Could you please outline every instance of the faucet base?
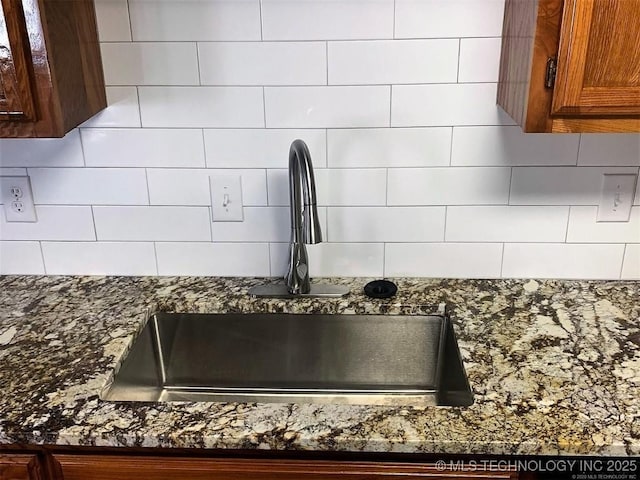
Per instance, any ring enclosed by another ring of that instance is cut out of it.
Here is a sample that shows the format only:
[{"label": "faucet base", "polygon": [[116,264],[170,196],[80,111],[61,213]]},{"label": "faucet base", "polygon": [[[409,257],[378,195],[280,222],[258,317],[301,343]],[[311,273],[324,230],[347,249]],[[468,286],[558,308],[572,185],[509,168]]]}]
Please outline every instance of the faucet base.
[{"label": "faucet base", "polygon": [[311,284],[311,288],[309,293],[299,294],[292,294],[288,292],[286,284],[271,284],[269,285],[261,285],[255,286],[249,289],[249,295],[256,297],[287,298],[291,299],[296,298],[323,297],[327,298],[336,297],[341,297],[346,295],[350,292],[349,287],[339,285],[317,284]]}]

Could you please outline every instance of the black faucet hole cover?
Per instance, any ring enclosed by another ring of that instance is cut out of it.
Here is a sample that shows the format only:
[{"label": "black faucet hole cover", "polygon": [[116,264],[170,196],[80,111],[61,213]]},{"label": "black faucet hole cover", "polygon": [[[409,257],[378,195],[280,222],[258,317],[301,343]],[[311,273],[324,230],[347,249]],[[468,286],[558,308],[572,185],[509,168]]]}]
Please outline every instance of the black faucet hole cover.
[{"label": "black faucet hole cover", "polygon": [[397,285],[391,281],[385,280],[376,280],[366,284],[364,287],[364,291],[367,296],[374,298],[389,298],[395,295],[397,291]]}]

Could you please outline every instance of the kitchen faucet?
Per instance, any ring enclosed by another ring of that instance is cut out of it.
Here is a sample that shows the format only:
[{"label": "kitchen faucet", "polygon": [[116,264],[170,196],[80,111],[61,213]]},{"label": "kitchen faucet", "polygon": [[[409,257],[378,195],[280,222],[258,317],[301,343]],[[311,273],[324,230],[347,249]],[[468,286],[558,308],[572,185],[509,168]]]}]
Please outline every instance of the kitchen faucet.
[{"label": "kitchen faucet", "polygon": [[291,145],[289,155],[289,185],[290,201],[291,235],[289,247],[289,261],[285,278],[287,289],[290,294],[306,294],[310,292],[310,285],[307,250],[305,244],[316,244],[322,242],[322,235],[317,211],[315,181],[311,157],[307,146],[304,141],[297,139]]},{"label": "kitchen faucet", "polygon": [[317,209],[315,181],[311,156],[304,140],[297,139],[292,142],[289,152],[289,168],[288,172],[290,204],[291,232],[289,247],[287,270],[285,276],[285,285],[262,285],[251,288],[249,293],[254,296],[281,297],[314,296],[342,296],[349,292],[348,287],[322,284],[310,284],[309,265],[306,244],[316,244],[322,242],[322,234]]}]

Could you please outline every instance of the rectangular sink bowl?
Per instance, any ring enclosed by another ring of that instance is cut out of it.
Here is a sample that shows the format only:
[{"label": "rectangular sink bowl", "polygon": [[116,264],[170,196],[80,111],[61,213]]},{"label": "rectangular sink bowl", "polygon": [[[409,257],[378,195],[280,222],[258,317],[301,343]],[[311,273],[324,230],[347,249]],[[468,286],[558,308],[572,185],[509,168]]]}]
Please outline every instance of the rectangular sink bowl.
[{"label": "rectangular sink bowl", "polygon": [[439,406],[468,406],[473,400],[450,320],[444,315],[399,316],[395,315],[269,314],[183,314],[160,313],[152,315],[123,362],[112,384],[101,397],[108,401],[195,402],[256,402]]}]

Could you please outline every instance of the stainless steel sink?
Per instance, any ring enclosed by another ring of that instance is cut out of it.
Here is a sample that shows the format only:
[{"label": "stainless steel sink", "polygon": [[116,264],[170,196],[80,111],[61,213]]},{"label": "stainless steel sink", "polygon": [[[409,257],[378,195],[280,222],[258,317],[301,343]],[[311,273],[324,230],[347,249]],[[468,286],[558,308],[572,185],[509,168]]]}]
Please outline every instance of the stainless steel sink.
[{"label": "stainless steel sink", "polygon": [[472,404],[473,400],[450,321],[446,315],[401,316],[383,315],[272,314],[182,314],[159,313],[151,317],[122,364],[112,385],[104,392],[103,399],[113,401],[168,401],[319,403],[389,405],[437,405],[464,406]]}]

